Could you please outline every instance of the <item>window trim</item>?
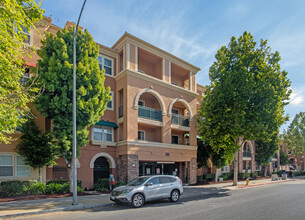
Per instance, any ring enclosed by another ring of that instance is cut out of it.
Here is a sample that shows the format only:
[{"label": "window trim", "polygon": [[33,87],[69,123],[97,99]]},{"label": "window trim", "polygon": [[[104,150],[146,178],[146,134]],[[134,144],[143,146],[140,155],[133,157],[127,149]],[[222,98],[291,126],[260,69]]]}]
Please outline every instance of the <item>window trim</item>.
[{"label": "window trim", "polygon": [[[145,135],[145,131],[143,130],[138,130],[138,140],[142,140],[145,141],[146,140],[145,137],[146,139]],[[139,132],[143,132],[143,135],[144,139],[139,139]]]},{"label": "window trim", "polygon": [[[3,156],[10,156],[12,159],[12,166],[11,164],[12,168],[12,176],[0,176],[0,178],[10,177],[14,177],[15,176],[14,173],[15,175],[14,171],[15,173],[14,164],[14,155],[10,154],[3,154],[1,153],[0,155]],[[0,165],[0,167],[7,167],[9,166]]]},{"label": "window trim", "polygon": [[[101,65],[102,63],[102,68],[105,69],[104,58],[109,59],[107,60],[111,60],[111,75],[106,73],[106,70],[104,74],[105,76],[114,77],[114,59],[110,57],[100,54],[99,53],[98,57],[101,57],[102,62]],[[109,67],[108,65],[107,67]],[[100,65],[100,62],[99,63]]]},{"label": "window trim", "polygon": [[[29,175],[27,176],[21,176],[17,175],[17,161],[17,157],[22,157],[22,156],[16,153],[7,153],[1,152],[0,155],[7,156],[11,156],[12,158],[12,176],[0,176],[0,180],[4,178],[28,178],[32,176],[31,166],[27,165],[18,165],[19,166],[27,166],[29,170]],[[0,166],[1,168],[1,164]]]},{"label": "window trim", "polygon": [[[102,142],[109,143],[113,143],[114,141],[114,129],[113,127],[101,126],[97,125],[99,126],[94,125],[93,127],[92,125],[92,141],[96,143],[97,142],[101,143]],[[106,129],[110,128],[112,131],[112,139],[113,140],[109,141],[104,140],[104,128],[108,128]],[[102,129],[102,133],[101,131],[102,136],[102,140],[98,140],[94,139],[94,128],[98,128]]]},{"label": "window trim", "polygon": [[108,104],[111,100],[111,107],[110,109],[107,105],[106,108],[108,110],[112,110],[113,112],[114,108],[114,91],[112,91],[111,90],[110,95],[112,98],[107,104],[108,106]]}]

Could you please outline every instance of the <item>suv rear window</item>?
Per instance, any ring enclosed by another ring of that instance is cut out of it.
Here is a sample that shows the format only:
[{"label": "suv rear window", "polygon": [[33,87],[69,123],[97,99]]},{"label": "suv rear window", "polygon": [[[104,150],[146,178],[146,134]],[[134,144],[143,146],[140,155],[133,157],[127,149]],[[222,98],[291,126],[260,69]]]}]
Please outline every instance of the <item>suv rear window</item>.
[{"label": "suv rear window", "polygon": [[175,182],[177,179],[173,177],[170,177],[170,181],[173,182]]},{"label": "suv rear window", "polygon": [[170,183],[171,182],[169,177],[159,177],[161,185],[163,183]]}]

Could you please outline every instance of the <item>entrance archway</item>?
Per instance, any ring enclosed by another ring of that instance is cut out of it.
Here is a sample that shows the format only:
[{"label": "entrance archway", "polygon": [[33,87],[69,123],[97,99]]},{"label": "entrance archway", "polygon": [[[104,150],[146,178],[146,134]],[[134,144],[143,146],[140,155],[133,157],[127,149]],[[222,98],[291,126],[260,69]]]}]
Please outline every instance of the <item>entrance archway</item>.
[{"label": "entrance archway", "polygon": [[109,167],[109,163],[106,158],[101,156],[102,157],[98,157],[94,162],[94,184],[96,184],[99,179],[104,178],[109,178],[109,174],[110,170]]}]

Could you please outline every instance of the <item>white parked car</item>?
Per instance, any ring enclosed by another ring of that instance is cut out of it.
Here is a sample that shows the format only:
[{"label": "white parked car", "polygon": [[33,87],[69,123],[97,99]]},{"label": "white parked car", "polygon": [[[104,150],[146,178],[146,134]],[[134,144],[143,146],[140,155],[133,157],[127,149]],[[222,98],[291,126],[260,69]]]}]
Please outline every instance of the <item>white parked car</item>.
[{"label": "white parked car", "polygon": [[173,202],[177,202],[183,193],[183,188],[181,179],[179,177],[168,175],[155,175],[153,176],[142,176],[133,180],[126,185],[115,188],[112,192],[110,198],[113,201],[119,203],[131,204],[134,207],[141,207],[147,201],[157,200],[162,199],[169,199]]}]

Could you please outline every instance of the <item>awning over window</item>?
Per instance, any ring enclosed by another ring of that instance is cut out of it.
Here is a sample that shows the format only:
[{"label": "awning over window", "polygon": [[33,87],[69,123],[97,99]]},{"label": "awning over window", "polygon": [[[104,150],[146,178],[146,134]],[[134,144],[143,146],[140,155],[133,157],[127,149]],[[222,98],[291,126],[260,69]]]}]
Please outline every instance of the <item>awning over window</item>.
[{"label": "awning over window", "polygon": [[37,66],[33,63],[28,62],[27,61],[26,66],[35,67]]},{"label": "awning over window", "polygon": [[100,120],[100,121],[95,124],[96,125],[105,126],[109,127],[118,128],[118,125],[116,123],[107,121]]},{"label": "awning over window", "polygon": [[[198,136],[196,136],[198,140],[201,140],[201,137],[197,135]],[[186,134],[186,137],[189,137],[189,134]]]}]

